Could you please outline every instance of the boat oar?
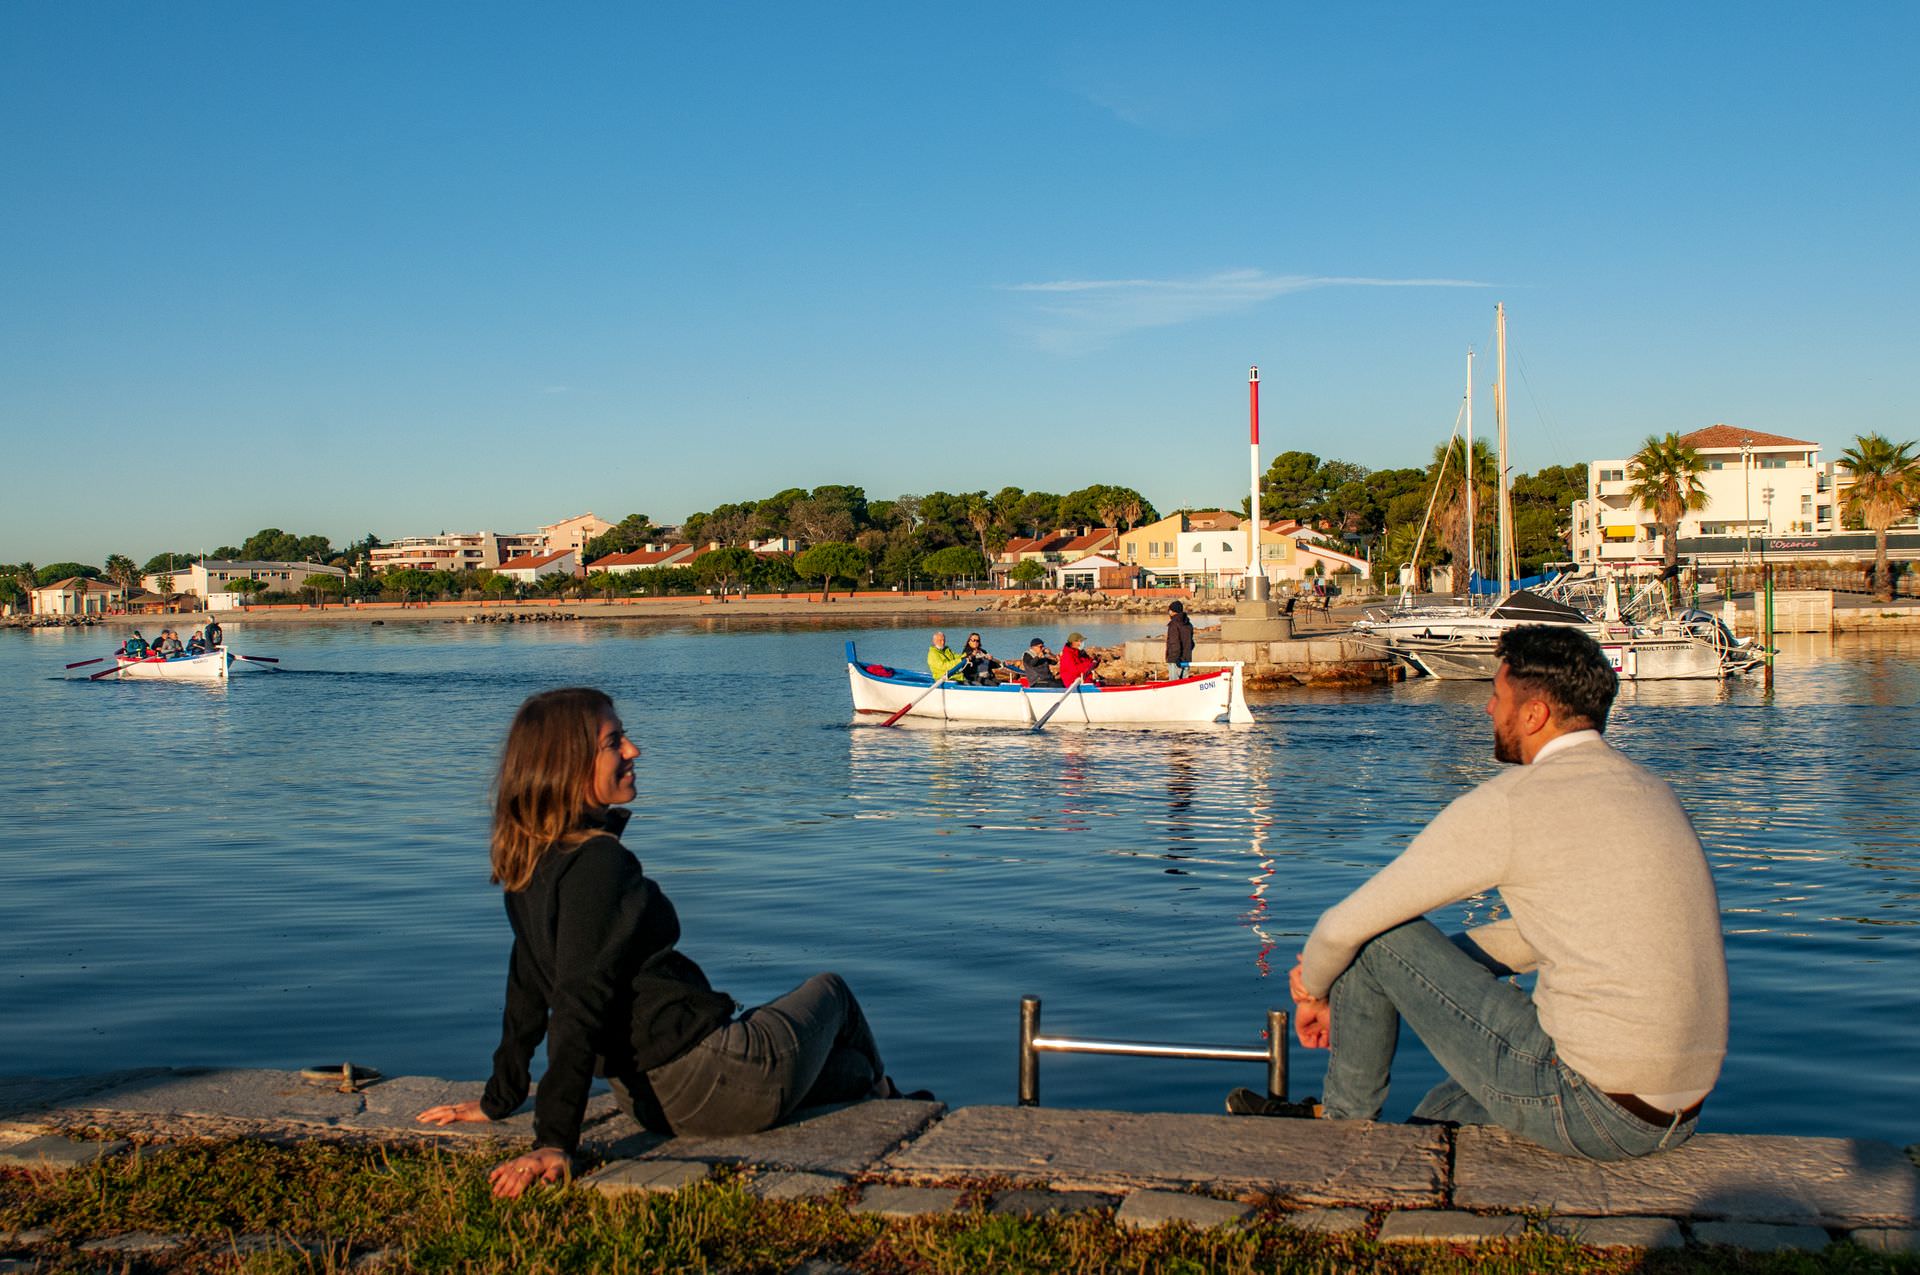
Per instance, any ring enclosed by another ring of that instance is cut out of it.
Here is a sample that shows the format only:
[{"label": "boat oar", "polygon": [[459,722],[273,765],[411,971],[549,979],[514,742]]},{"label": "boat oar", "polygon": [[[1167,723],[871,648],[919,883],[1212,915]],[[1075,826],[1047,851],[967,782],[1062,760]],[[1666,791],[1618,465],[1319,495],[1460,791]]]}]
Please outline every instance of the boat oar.
[{"label": "boat oar", "polygon": [[[280,661],[273,657],[260,657],[235,653],[235,658],[246,661],[273,666],[278,665]],[[283,671],[275,667],[270,670],[277,672]]]},{"label": "boat oar", "polygon": [[114,667],[110,668],[88,675],[88,680],[99,680],[103,678],[115,675],[120,672],[121,666],[116,663]]},{"label": "boat oar", "polygon": [[943,683],[964,665],[956,664],[945,673],[935,679],[932,685],[904,707],[896,711],[881,723],[881,727],[889,727],[908,714],[936,690],[940,689]]},{"label": "boat oar", "polygon": [[96,657],[92,659],[66,664],[65,668],[69,670],[100,662],[103,657]]},{"label": "boat oar", "polygon": [[1075,678],[1058,700],[1036,722],[1032,728],[1035,733],[1040,732],[1051,718],[1076,690],[1086,676],[1084,672]]}]

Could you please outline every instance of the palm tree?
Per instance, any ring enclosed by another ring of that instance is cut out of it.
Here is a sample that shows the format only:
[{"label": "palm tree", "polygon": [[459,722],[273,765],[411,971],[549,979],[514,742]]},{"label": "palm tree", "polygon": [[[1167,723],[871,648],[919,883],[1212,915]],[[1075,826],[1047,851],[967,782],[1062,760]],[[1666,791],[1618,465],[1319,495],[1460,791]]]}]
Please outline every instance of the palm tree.
[{"label": "palm tree", "polygon": [[987,545],[987,533],[996,521],[996,513],[991,502],[983,492],[965,496],[964,516],[967,523],[976,533],[979,538],[981,560],[991,562],[991,557]]},{"label": "palm tree", "polygon": [[1891,524],[1920,501],[1920,457],[1913,456],[1914,441],[1896,445],[1878,433],[1856,436],[1855,446],[1843,452],[1841,459],[1854,478],[1843,505],[1845,517],[1860,519],[1875,535],[1876,547],[1874,575],[1879,601],[1892,602],[1893,584],[1887,561],[1887,532]]},{"label": "palm tree", "polygon": [[1662,538],[1669,599],[1674,596],[1677,586],[1678,547],[1677,533],[1683,513],[1705,508],[1709,500],[1700,476],[1705,467],[1696,449],[1685,443],[1677,433],[1669,432],[1663,439],[1650,435],[1628,464],[1629,496],[1636,504],[1652,513]]},{"label": "palm tree", "polygon": [[[1474,440],[1470,473],[1465,439],[1455,438],[1435,451],[1431,470],[1439,487],[1434,531],[1450,552],[1456,575],[1455,589],[1464,591],[1468,583],[1466,571],[1474,559],[1473,546],[1478,543],[1480,529],[1498,519],[1494,507],[1498,486],[1498,461],[1485,440]],[[1469,526],[1467,496],[1470,481],[1473,495],[1473,520]]]},{"label": "palm tree", "polygon": [[131,599],[141,582],[142,574],[137,566],[129,557],[119,554],[111,554],[105,560],[104,573],[109,579],[121,586],[127,599]]}]

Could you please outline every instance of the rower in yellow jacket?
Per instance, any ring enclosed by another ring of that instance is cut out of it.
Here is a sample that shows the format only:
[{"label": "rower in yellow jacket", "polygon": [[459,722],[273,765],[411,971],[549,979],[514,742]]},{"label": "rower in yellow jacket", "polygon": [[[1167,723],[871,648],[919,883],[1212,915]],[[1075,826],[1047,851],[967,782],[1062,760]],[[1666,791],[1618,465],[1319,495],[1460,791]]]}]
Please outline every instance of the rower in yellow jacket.
[{"label": "rower in yellow jacket", "polygon": [[962,654],[947,646],[944,632],[935,632],[932,636],[932,642],[927,654],[927,664],[932,675],[936,681],[946,678],[962,660]]}]

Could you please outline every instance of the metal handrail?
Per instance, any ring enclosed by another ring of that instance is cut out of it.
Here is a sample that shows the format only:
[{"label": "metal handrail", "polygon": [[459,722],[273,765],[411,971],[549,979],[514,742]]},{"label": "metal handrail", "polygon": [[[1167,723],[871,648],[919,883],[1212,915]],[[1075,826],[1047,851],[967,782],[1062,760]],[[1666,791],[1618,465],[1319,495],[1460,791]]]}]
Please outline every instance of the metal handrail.
[{"label": "metal handrail", "polygon": [[1267,1014],[1267,1048],[1153,1042],[1041,1035],[1040,1030],[1041,998],[1029,995],[1021,997],[1018,1049],[1018,1102],[1021,1107],[1039,1105],[1039,1055],[1044,1052],[1233,1061],[1264,1061],[1267,1065],[1267,1091],[1269,1097],[1285,1102],[1289,1083],[1289,1011],[1270,1009]]}]

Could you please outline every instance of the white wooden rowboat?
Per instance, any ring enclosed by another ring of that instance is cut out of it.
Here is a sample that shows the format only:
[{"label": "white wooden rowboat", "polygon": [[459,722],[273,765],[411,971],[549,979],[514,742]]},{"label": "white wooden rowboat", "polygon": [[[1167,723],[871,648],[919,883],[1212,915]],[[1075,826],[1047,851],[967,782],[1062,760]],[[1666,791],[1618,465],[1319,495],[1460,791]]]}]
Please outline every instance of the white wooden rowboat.
[{"label": "white wooden rowboat", "polygon": [[232,657],[224,647],[204,654],[166,658],[151,656],[135,659],[116,655],[117,675],[120,680],[157,680],[207,682],[226,680]]},{"label": "white wooden rowboat", "polygon": [[853,641],[846,643],[846,657],[856,715],[885,718],[914,703],[904,720],[935,720],[992,723],[1030,727],[1058,704],[1049,724],[1251,723],[1254,719],[1245,702],[1241,673],[1238,665],[1174,681],[1107,687],[1083,684],[1070,694],[1063,688],[1034,688],[1015,683],[988,686],[949,681],[928,695],[934,681],[928,672],[898,669],[858,660]]}]

